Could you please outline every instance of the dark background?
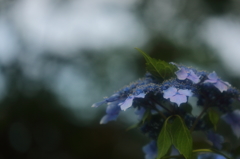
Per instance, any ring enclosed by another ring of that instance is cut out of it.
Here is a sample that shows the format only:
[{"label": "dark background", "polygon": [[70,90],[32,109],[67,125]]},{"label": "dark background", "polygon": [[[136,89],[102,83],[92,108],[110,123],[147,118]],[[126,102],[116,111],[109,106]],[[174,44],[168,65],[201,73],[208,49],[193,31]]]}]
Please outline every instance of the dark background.
[{"label": "dark background", "polygon": [[210,72],[214,70],[226,81],[240,89],[239,61],[240,23],[239,18],[240,2],[231,0],[198,0],[194,1],[188,0],[177,1],[169,0],[118,0],[114,1],[108,0],[18,0],[0,0],[0,159],[20,158],[37,159],[129,159],[141,159],[145,158],[141,148],[150,141],[137,130],[125,131],[128,127],[137,121],[131,109],[122,113],[116,122],[111,122],[105,125],[100,125],[99,121],[105,113],[105,105],[98,108],[91,108],[92,104],[101,100],[106,96],[110,95],[122,87],[142,77],[145,73],[144,58],[133,47],[140,48],[152,56],[166,61],[179,63],[205,70]]}]

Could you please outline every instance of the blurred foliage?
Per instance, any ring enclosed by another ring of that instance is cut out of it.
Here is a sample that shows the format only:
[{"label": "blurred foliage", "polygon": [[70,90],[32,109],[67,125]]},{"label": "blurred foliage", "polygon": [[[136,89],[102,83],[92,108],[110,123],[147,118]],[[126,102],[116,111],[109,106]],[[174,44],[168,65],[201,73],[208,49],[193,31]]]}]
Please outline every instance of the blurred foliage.
[{"label": "blurred foliage", "polygon": [[[58,100],[54,94],[38,81],[30,82],[27,78],[22,76],[21,72],[18,67],[11,66],[11,74],[7,88],[8,94],[4,97],[0,103],[0,154],[0,158],[5,159],[10,158],[49,159],[47,158],[67,159],[82,158],[86,159],[99,158],[110,159],[114,158],[118,159],[126,157],[133,158],[137,157],[141,158],[144,154],[138,153],[141,148],[142,140],[141,141],[142,136],[136,135],[134,131],[125,133],[126,128],[122,123],[115,124],[111,124],[104,126],[97,124],[100,116],[96,116],[96,119],[91,126],[84,126],[80,124],[74,124],[77,119],[75,117],[71,111],[58,102]],[[30,93],[27,88],[34,84],[38,85],[38,89]],[[18,87],[19,81],[28,81],[27,87]],[[132,149],[124,149],[125,145],[128,145]],[[134,151],[137,153],[129,153]]]}]

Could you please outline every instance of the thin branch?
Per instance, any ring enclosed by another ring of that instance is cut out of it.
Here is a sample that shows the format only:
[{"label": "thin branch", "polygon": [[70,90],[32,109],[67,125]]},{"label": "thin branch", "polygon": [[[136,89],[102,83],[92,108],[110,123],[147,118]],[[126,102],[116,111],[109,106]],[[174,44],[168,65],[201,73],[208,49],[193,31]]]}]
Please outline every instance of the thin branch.
[{"label": "thin branch", "polygon": [[172,111],[168,109],[168,108],[164,106],[156,100],[153,98],[151,98],[154,102],[163,108],[167,111],[172,114]]},{"label": "thin branch", "polygon": [[166,120],[168,118],[160,111],[153,105],[152,108],[156,111]]},{"label": "thin branch", "polygon": [[198,122],[206,111],[209,107],[207,106],[205,106],[203,110],[194,122],[193,126],[191,127],[190,132],[192,132],[197,124]]}]

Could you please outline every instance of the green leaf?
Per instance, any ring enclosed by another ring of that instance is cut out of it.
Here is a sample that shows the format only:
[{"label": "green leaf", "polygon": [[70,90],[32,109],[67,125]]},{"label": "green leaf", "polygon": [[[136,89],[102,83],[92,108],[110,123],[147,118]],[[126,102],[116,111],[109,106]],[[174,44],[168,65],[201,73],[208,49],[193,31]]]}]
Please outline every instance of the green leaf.
[{"label": "green leaf", "polygon": [[186,159],[189,159],[191,157],[192,153],[192,148],[193,144],[192,137],[190,132],[186,126],[184,122],[180,116],[176,115],[176,117],[173,122],[171,132],[173,141],[173,145],[178,149],[179,153],[183,155]]},{"label": "green leaf", "polygon": [[209,108],[208,112],[209,118],[212,124],[214,125],[214,129],[216,130],[217,129],[217,125],[220,118],[219,115],[214,109],[210,108]]},{"label": "green leaf", "polygon": [[168,121],[169,117],[167,120],[166,119],[159,135],[157,140],[158,154],[157,159],[160,159],[167,154],[168,151],[172,144],[172,139],[170,131],[171,131],[171,125]]},{"label": "green leaf", "polygon": [[174,65],[170,64],[164,61],[159,60],[152,58],[146,54],[146,53],[141,50],[137,48],[136,48],[144,57],[146,61],[146,67],[147,71],[149,71],[152,75],[161,80],[169,79],[170,78],[175,76],[175,72],[179,69]]}]

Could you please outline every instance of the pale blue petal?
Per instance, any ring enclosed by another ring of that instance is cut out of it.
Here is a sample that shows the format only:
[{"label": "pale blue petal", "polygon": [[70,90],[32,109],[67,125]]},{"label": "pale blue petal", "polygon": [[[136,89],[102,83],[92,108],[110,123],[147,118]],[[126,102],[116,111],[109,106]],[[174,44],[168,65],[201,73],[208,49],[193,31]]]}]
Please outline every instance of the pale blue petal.
[{"label": "pale blue petal", "polygon": [[177,89],[173,87],[169,87],[168,89],[163,91],[164,93],[163,97],[166,99],[170,98],[176,94],[177,93]]},{"label": "pale blue petal", "polygon": [[129,96],[124,102],[119,104],[119,105],[121,108],[121,110],[125,110],[124,111],[130,107],[132,106],[133,100],[135,98],[144,98],[145,97],[145,93],[140,93],[139,95],[133,96]]},{"label": "pale blue petal", "polygon": [[227,82],[225,82],[218,78],[217,74],[214,72],[208,75],[209,80],[205,80],[204,83],[210,83],[215,84],[213,85],[221,91],[219,92],[227,91],[227,90],[231,85]]},{"label": "pale blue petal", "polygon": [[146,94],[145,93],[141,93],[138,95],[133,97],[136,98],[136,97],[139,98],[144,98]]},{"label": "pale blue petal", "polygon": [[182,68],[176,72],[174,73],[176,74],[178,79],[181,80],[185,80],[186,79],[188,75],[188,71],[186,69]]},{"label": "pale blue petal", "polygon": [[219,81],[213,85],[221,91],[219,92],[227,91],[227,90],[229,87],[225,82]]},{"label": "pale blue petal", "polygon": [[209,74],[208,77],[210,80],[215,80],[216,82],[219,78],[216,73],[215,70],[214,72]]},{"label": "pale blue petal", "polygon": [[184,95],[176,95],[170,98],[171,103],[172,102],[177,103],[177,104],[179,107],[181,103],[186,103],[187,101],[187,97]]},{"label": "pale blue petal", "polygon": [[152,140],[154,141],[152,141],[148,144],[143,147],[143,150],[145,154],[145,159],[156,159],[157,155],[157,145],[156,141]]},{"label": "pale blue petal", "polygon": [[182,95],[191,96],[193,95],[192,91],[187,89],[182,89],[178,90],[178,93]]},{"label": "pale blue petal", "polygon": [[190,69],[190,74],[187,78],[193,82],[194,83],[199,83],[200,80],[198,76],[191,70]]},{"label": "pale blue petal", "polygon": [[205,80],[204,83],[214,83],[212,84],[217,83],[217,80],[214,80],[210,79],[211,80]]},{"label": "pale blue petal", "polygon": [[130,107],[132,106],[133,101],[134,97],[132,96],[131,96],[127,98],[124,102],[119,104],[121,108],[121,110],[125,110],[124,111]]},{"label": "pale blue petal", "polygon": [[112,114],[106,114],[105,117],[104,115],[100,121],[100,124],[105,124],[109,122],[110,121],[116,120],[118,116],[118,114],[110,115]]},{"label": "pale blue petal", "polygon": [[119,104],[118,106],[118,102],[111,102],[110,104],[109,102],[106,110],[107,115],[108,114],[118,114],[121,110]]}]

